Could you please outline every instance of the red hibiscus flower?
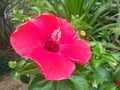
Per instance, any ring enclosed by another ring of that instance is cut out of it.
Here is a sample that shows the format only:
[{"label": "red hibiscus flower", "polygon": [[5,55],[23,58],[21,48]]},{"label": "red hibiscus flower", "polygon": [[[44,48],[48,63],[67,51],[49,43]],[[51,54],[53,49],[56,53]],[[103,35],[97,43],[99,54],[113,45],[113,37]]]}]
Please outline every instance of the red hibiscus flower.
[{"label": "red hibiscus flower", "polygon": [[35,62],[36,63],[43,74],[45,76],[46,80],[59,80],[66,79],[71,75],[75,68],[75,62],[76,62],[84,66],[86,65],[86,64],[89,60],[91,56],[90,48],[85,41],[81,40],[77,40],[76,37],[77,34],[74,31],[71,24],[70,24],[64,19],[55,17],[55,16],[48,14],[41,14],[41,15],[34,18],[19,26],[15,32],[13,32],[10,38],[11,45],[12,45],[15,50],[20,56],[29,58]]},{"label": "red hibiscus flower", "polygon": [[120,81],[118,80],[116,80],[116,84],[119,88],[120,86]]}]

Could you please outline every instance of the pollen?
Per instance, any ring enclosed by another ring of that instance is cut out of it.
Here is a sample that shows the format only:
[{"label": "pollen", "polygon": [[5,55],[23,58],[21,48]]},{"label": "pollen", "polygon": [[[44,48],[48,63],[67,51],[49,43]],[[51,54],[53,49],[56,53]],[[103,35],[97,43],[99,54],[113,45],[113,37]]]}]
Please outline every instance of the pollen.
[{"label": "pollen", "polygon": [[55,41],[59,41],[61,38],[61,34],[60,27],[56,30],[54,30],[51,36],[52,40]]},{"label": "pollen", "polygon": [[86,36],[86,32],[82,30],[80,32],[80,36],[84,36],[82,37]]}]

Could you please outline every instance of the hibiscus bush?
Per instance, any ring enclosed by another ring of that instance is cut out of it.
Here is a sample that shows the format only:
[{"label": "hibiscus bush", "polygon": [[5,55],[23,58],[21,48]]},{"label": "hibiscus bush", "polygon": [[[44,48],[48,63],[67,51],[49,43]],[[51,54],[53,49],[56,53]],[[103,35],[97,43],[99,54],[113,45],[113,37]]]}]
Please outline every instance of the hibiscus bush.
[{"label": "hibiscus bush", "polygon": [[[11,74],[11,79],[15,81],[18,77],[24,83],[29,84],[28,90],[119,90],[120,88],[120,46],[119,36],[120,26],[120,1],[118,0],[58,0],[46,0],[42,1],[38,0],[31,0],[27,8],[19,9],[19,6],[14,10],[13,17],[10,22],[15,23],[15,26],[17,26],[16,30],[11,34],[10,39],[10,43],[15,52],[21,56],[20,61],[11,61],[7,64],[14,70]],[[28,10],[28,13],[24,12]],[[18,13],[15,11],[19,10]]]}]

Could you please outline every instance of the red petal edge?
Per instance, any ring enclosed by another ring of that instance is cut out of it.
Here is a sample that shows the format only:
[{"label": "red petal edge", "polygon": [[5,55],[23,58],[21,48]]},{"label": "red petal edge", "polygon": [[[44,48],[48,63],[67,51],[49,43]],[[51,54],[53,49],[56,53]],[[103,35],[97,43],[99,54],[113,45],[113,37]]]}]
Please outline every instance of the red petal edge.
[{"label": "red petal edge", "polygon": [[61,53],[71,60],[73,60],[73,61],[78,63],[84,66],[85,66],[90,59],[91,57],[91,53],[90,48],[87,43],[83,40],[78,40],[74,39],[71,43],[67,44],[64,45],[63,43]]},{"label": "red petal edge", "polygon": [[32,22],[29,21],[19,26],[16,31],[12,33],[10,37],[10,41],[12,46],[18,54],[19,54],[23,57],[28,57],[31,52],[35,50],[34,49],[38,47],[39,46],[41,46],[41,43],[39,39],[39,33],[40,33],[37,28]]},{"label": "red petal edge", "polygon": [[52,53],[43,49],[44,48],[37,48],[30,56],[31,59],[35,62],[36,62],[36,63],[44,75],[46,80],[60,80],[69,78],[73,71],[74,71],[75,67],[75,66],[74,62],[68,59],[61,54],[59,53]]}]

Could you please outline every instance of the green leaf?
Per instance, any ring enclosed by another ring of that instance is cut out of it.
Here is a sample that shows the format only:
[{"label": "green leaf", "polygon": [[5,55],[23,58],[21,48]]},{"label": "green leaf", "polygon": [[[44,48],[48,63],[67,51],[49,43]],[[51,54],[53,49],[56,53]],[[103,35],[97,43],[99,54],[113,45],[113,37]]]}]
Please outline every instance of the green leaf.
[{"label": "green leaf", "polygon": [[[81,24],[84,26],[84,22],[86,25],[85,27],[87,27],[87,30],[88,28],[92,28],[86,22],[83,21],[86,15],[86,14],[83,14],[80,18],[77,14],[76,16],[72,15],[72,19],[71,22],[74,27],[74,29],[78,30],[78,29],[84,29],[84,28],[81,26]],[[86,28],[85,29],[86,29]]]},{"label": "green leaf", "polygon": [[74,87],[73,82],[72,84],[71,80],[67,80],[55,81],[49,81],[45,80],[42,76],[37,76],[37,78],[36,76],[30,85],[28,89],[29,90],[76,90]]},{"label": "green leaf", "polygon": [[17,62],[17,66],[15,67],[20,68],[22,66],[23,68],[23,65],[27,62],[23,59]]},{"label": "green leaf", "polygon": [[[68,79],[69,80],[56,81],[54,83],[54,90],[71,90],[75,90],[75,88],[72,81]],[[63,89],[63,88],[64,88],[65,89]]]},{"label": "green leaf", "polygon": [[84,9],[84,5],[85,1],[83,0],[64,0],[66,8],[67,11],[70,12],[71,15],[81,15]]},{"label": "green leaf", "polygon": [[118,53],[113,53],[112,55],[116,60],[120,61],[120,52],[116,52]]},{"label": "green leaf", "polygon": [[36,11],[38,15],[39,13],[40,15],[40,11],[41,12],[39,7],[33,6],[35,7],[31,7],[31,9]]},{"label": "green leaf", "polygon": [[118,34],[116,35],[120,35],[120,28],[113,28],[111,29],[115,31],[112,33]]},{"label": "green leaf", "polygon": [[40,71],[35,63],[31,62],[32,63],[27,63],[23,68],[23,69],[19,71],[21,72],[18,72],[22,75],[23,74],[36,74],[40,73]]},{"label": "green leaf", "polygon": [[113,49],[117,49],[120,50],[120,47],[115,45],[111,43],[107,43],[103,45],[105,46],[105,47]]},{"label": "green leaf", "polygon": [[96,68],[96,73],[93,74],[93,79],[98,82],[101,83],[102,83],[107,80],[109,80],[110,74],[103,66],[99,66],[101,67]]},{"label": "green leaf", "polygon": [[[89,90],[89,86],[85,78],[81,76],[71,76],[69,79],[71,80],[75,87],[76,88],[72,90]],[[65,90],[67,90],[66,88]]]},{"label": "green leaf", "polygon": [[106,30],[107,30],[116,26],[116,23],[112,23],[112,24],[105,25],[97,29],[90,34],[95,34],[99,32],[99,31]]},{"label": "green leaf", "polygon": [[12,80],[16,80],[19,76],[19,73],[15,72],[12,72],[10,76],[11,81]]},{"label": "green leaf", "polygon": [[103,55],[102,54],[102,59],[103,57],[104,61],[111,62],[117,62],[115,58],[111,55],[113,54],[107,53]]},{"label": "green leaf", "polygon": [[73,73],[73,75],[81,75],[81,74],[85,76],[86,75],[88,75],[91,70],[92,69],[88,66],[84,67],[82,65],[78,64],[76,64],[76,69]]},{"label": "green leaf", "polygon": [[96,10],[90,18],[88,23],[90,24],[88,25],[93,25],[96,21],[96,20],[100,14],[108,8],[105,4],[104,6],[102,6]]},{"label": "green leaf", "polygon": [[36,76],[38,77],[35,77],[30,85],[29,84],[28,90],[54,90],[53,84],[54,85],[53,81],[49,81],[43,80],[45,79],[41,76]]},{"label": "green leaf", "polygon": [[94,46],[96,47],[93,47],[93,53],[98,56],[100,56],[100,55],[105,53],[105,49],[102,44],[103,43],[97,42],[98,43]]},{"label": "green leaf", "polygon": [[92,7],[96,4],[97,0],[90,0],[88,3],[87,8],[86,6],[85,12],[88,14]]},{"label": "green leaf", "polygon": [[90,47],[94,47],[97,43],[98,42],[89,41],[91,42],[88,42]]},{"label": "green leaf", "polygon": [[16,61],[9,61],[8,64],[10,68],[16,68],[16,64],[17,66]]},{"label": "green leaf", "polygon": [[100,90],[116,90],[116,85],[115,84],[107,83],[109,82],[106,83],[102,83],[104,84],[100,86],[99,89]]},{"label": "green leaf", "polygon": [[115,73],[119,73],[120,71],[120,63],[116,68]]},{"label": "green leaf", "polygon": [[92,60],[95,68],[99,67],[102,63],[104,61],[100,58],[96,59],[94,59]]},{"label": "green leaf", "polygon": [[28,84],[30,80],[30,76],[28,75],[21,75],[20,78],[20,80],[24,83]]}]

